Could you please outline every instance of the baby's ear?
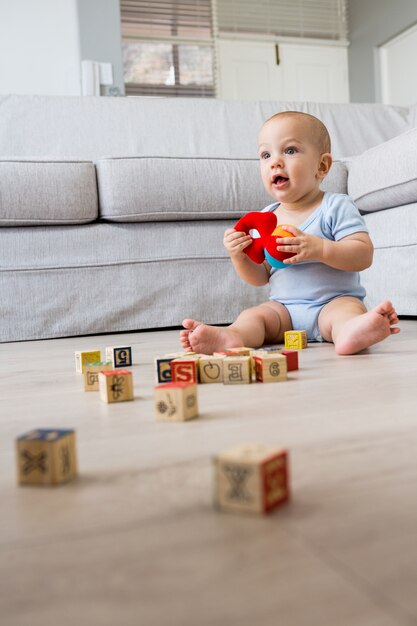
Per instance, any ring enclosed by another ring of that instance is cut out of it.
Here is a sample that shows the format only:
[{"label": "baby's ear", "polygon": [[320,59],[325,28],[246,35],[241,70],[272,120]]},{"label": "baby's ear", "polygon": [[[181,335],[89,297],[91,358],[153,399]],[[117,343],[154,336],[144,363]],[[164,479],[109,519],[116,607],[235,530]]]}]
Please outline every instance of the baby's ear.
[{"label": "baby's ear", "polygon": [[332,165],[332,157],[330,153],[322,153],[318,171],[318,177],[322,179],[324,179],[330,170]]}]

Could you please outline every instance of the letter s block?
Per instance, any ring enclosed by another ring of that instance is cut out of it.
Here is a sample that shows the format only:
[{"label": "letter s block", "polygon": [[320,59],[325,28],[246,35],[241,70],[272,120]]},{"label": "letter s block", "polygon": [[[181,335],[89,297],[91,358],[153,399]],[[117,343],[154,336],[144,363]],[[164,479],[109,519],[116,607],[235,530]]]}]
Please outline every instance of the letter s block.
[{"label": "letter s block", "polygon": [[171,364],[172,382],[191,383],[198,383],[198,361],[195,357],[172,359]]}]

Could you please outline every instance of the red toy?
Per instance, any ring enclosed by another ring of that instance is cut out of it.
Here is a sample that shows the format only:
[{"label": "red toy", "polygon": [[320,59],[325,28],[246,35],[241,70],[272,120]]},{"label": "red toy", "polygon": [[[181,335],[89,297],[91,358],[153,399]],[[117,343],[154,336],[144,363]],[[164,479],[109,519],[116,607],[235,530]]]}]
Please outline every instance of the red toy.
[{"label": "red toy", "polygon": [[252,242],[244,251],[255,263],[260,264],[266,259],[271,266],[277,268],[285,268],[290,266],[283,263],[283,260],[292,257],[295,253],[278,252],[276,239],[284,237],[293,237],[294,235],[277,225],[277,218],[275,214],[270,212],[265,213],[261,212],[249,212],[240,219],[233,228],[237,231],[241,231],[250,234],[250,231],[256,229],[261,237],[253,238]]}]

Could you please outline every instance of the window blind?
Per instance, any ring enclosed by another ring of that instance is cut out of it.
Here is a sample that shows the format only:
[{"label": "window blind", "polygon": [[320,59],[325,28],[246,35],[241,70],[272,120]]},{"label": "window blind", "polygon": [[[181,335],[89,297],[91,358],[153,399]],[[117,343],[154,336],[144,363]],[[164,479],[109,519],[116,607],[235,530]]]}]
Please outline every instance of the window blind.
[{"label": "window blind", "polygon": [[217,0],[217,9],[218,31],[225,33],[257,34],[283,36],[343,40],[348,38],[348,17],[347,0]]},{"label": "window blind", "polygon": [[211,0],[120,0],[122,31],[122,37],[155,37],[159,39],[175,37],[181,39],[208,40],[212,39],[212,15]]},{"label": "window blind", "polygon": [[215,97],[214,74],[214,45],[212,19],[212,0],[120,0],[123,59],[126,95],[190,96]]}]

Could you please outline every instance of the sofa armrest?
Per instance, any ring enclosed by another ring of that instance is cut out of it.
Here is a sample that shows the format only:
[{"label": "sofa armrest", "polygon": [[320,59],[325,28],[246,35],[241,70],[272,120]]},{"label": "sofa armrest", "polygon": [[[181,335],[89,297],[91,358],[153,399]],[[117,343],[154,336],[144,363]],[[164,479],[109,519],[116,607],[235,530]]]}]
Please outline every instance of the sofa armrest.
[{"label": "sofa armrest", "polygon": [[417,201],[417,128],[414,128],[390,140],[372,148],[359,156],[353,157],[349,168],[348,179],[348,192],[361,212],[366,213],[382,210],[412,203]]}]

